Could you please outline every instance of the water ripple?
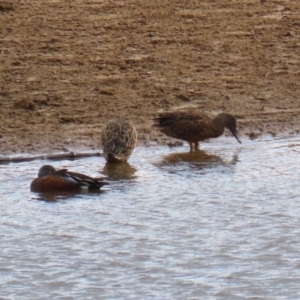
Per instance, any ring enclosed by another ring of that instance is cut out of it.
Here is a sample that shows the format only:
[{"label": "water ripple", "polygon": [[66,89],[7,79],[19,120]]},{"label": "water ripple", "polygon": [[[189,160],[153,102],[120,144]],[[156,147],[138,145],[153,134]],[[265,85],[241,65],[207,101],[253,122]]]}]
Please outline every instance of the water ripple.
[{"label": "water ripple", "polygon": [[169,149],[165,147],[137,148],[129,164],[122,167],[108,167],[100,156],[78,160],[48,162],[57,167],[64,167],[93,176],[106,175],[111,183],[100,193],[92,193],[41,195],[29,192],[29,185],[44,161],[35,161],[1,165],[0,178],[1,200],[0,204],[1,228],[0,272],[2,287],[0,291],[0,298],[11,299],[47,299],[172,299],[300,299],[299,285],[300,273],[299,255],[300,243],[300,210],[297,160],[300,144],[300,138],[278,139],[265,138],[252,141],[246,141],[240,146],[228,139],[224,138],[210,143],[204,143],[200,152],[192,154],[186,152],[187,146]]}]

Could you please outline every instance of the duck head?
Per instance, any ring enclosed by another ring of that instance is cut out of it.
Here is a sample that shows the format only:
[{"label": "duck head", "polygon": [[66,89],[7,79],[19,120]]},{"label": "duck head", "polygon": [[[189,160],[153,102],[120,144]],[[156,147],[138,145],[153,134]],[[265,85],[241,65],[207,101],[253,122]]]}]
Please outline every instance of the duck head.
[{"label": "duck head", "polygon": [[234,117],[230,114],[224,113],[222,113],[218,115],[216,119],[218,119],[218,120],[222,125],[228,129],[229,129],[232,134],[240,144],[241,142],[241,140],[239,139],[236,127],[236,121],[235,117]]},{"label": "duck head", "polygon": [[39,169],[38,176],[40,178],[44,176],[50,175],[54,173],[56,172],[54,171],[56,171],[54,167],[50,165],[45,165],[43,166]]}]

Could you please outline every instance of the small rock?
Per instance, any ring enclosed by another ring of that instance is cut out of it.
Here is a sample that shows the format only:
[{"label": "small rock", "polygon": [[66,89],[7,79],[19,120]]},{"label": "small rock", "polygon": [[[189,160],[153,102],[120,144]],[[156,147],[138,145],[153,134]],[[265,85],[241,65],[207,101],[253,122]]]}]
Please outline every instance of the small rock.
[{"label": "small rock", "polygon": [[252,132],[249,134],[249,138],[252,140],[257,139],[255,138],[259,138],[257,137],[261,134]]},{"label": "small rock", "polygon": [[30,110],[34,110],[35,106],[34,102],[30,100],[25,99],[21,99],[23,100],[16,101],[13,106],[13,108],[18,109]]}]

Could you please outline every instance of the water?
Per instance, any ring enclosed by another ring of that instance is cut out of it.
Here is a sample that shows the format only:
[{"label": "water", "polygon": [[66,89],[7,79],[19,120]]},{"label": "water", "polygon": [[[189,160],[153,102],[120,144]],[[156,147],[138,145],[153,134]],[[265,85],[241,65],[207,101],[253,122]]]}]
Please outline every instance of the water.
[{"label": "water", "polygon": [[[299,174],[297,162],[300,154],[300,138],[245,140],[241,146],[233,139],[228,137],[201,144],[202,151],[191,156],[188,152],[188,146],[174,148],[162,147],[137,148],[128,165],[115,169],[103,168],[105,159],[97,157],[76,160],[46,161],[41,160],[0,165],[0,188],[1,192],[0,211],[1,228],[0,233],[0,299],[216,299],[300,299],[300,227]],[[31,180],[36,177],[39,167],[45,163],[94,176],[99,176],[99,170],[110,176],[110,185],[103,188],[103,192],[45,196],[30,192],[29,187]]]}]

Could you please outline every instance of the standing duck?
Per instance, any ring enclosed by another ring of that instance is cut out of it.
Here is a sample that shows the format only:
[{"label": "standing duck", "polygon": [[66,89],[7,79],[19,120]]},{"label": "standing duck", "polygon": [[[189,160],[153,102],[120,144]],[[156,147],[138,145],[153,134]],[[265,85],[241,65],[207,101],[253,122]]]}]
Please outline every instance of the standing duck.
[{"label": "standing duck", "polygon": [[241,143],[236,130],[236,120],[231,114],[225,113],[219,113],[216,117],[212,118],[201,112],[197,112],[193,110],[188,110],[186,111],[177,111],[160,113],[154,120],[154,126],[159,128],[159,130],[167,135],[167,136],[186,141],[189,143],[191,152],[199,149],[199,142],[209,138],[216,138],[222,135],[225,127],[230,130],[239,143]]},{"label": "standing duck", "polygon": [[103,154],[105,158],[108,163],[115,162],[126,162],[130,156],[134,149],[137,142],[137,132],[133,124],[129,121],[121,117],[117,117],[109,121],[102,132],[102,136]]},{"label": "standing duck", "polygon": [[68,191],[74,191],[83,189],[96,190],[109,183],[103,181],[103,178],[93,178],[80,173],[70,172],[66,169],[62,169],[56,170],[53,166],[49,165],[43,165],[39,170],[37,178],[33,180],[30,187],[31,191],[38,192]]}]

